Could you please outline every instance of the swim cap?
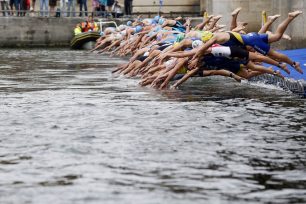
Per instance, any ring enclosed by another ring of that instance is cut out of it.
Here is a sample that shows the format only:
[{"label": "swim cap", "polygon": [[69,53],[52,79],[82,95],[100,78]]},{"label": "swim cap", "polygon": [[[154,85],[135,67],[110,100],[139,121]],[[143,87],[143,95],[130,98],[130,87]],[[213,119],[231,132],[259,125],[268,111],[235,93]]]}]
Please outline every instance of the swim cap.
[{"label": "swim cap", "polygon": [[155,16],[154,19],[156,22],[159,22],[160,16]]},{"label": "swim cap", "polygon": [[160,18],[158,22],[161,26],[164,22],[166,20],[164,18]]},{"label": "swim cap", "polygon": [[128,21],[126,25],[129,26],[133,25],[132,24],[132,21]]},{"label": "swim cap", "polygon": [[194,42],[193,40],[192,47],[192,48],[196,48],[204,44],[203,43],[201,40],[195,40]]},{"label": "swim cap", "polygon": [[118,27],[119,31],[121,31],[125,29],[127,27],[124,25],[119,25]]},{"label": "swim cap", "polygon": [[176,38],[176,42],[182,42],[180,41],[184,40],[185,36],[185,34],[181,33],[179,34],[178,34]]},{"label": "swim cap", "polygon": [[156,37],[156,40],[159,41],[162,39],[163,35],[162,33],[158,33]]},{"label": "swim cap", "polygon": [[143,26],[138,26],[140,25],[136,26],[135,31],[137,33],[141,32],[143,28],[141,27]]},{"label": "swim cap", "polygon": [[213,36],[213,33],[208,31],[203,31],[205,32],[202,32],[201,40],[204,42],[206,42],[210,40]]},{"label": "swim cap", "polygon": [[157,25],[159,26],[157,26],[154,28],[154,32],[160,32],[158,31],[162,30],[161,26]]},{"label": "swim cap", "polygon": [[100,33],[101,36],[104,36],[104,32],[102,30]]}]

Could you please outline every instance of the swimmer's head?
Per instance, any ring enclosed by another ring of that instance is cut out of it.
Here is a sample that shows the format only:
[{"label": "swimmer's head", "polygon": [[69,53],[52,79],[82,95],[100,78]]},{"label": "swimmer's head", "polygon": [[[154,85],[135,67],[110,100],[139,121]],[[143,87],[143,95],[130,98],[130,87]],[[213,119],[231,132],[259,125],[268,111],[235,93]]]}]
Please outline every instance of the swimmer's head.
[{"label": "swimmer's head", "polygon": [[162,33],[158,33],[156,37],[156,40],[159,41],[162,39],[163,35]]},{"label": "swimmer's head", "polygon": [[193,40],[192,47],[192,48],[196,48],[204,44],[203,43],[201,40],[195,40],[194,42]]},{"label": "swimmer's head", "polygon": [[165,19],[163,18],[159,18],[158,24],[159,23],[161,26],[165,21]]},{"label": "swimmer's head", "polygon": [[201,39],[204,43],[208,41],[213,37],[213,33],[208,31],[204,31],[202,34],[202,35]]},{"label": "swimmer's head", "polygon": [[118,27],[119,31],[121,31],[127,28],[126,27],[125,25],[119,25]]},{"label": "swimmer's head", "polygon": [[185,36],[185,34],[181,33],[179,34],[178,34],[176,38],[176,42],[182,42],[180,41],[184,40]]},{"label": "swimmer's head", "polygon": [[129,26],[133,25],[132,24],[132,21],[128,21],[126,25]]},{"label": "swimmer's head", "polygon": [[105,34],[102,30],[100,33],[101,36],[104,36]]},{"label": "swimmer's head", "polygon": [[143,29],[143,27],[138,25],[137,27],[136,25],[135,32],[137,33],[141,32]]},{"label": "swimmer's head", "polygon": [[160,16],[155,16],[154,19],[156,22],[159,22]]}]

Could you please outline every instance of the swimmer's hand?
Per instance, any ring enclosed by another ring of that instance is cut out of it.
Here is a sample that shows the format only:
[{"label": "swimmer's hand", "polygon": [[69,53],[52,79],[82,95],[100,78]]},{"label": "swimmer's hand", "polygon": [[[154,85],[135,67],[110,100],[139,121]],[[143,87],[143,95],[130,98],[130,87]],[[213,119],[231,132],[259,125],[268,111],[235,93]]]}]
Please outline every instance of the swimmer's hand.
[{"label": "swimmer's hand", "polygon": [[198,61],[198,58],[195,59],[192,59],[190,62],[188,67],[191,69],[195,69],[197,67],[199,59]]},{"label": "swimmer's hand", "polygon": [[159,63],[159,65],[161,65],[167,56],[167,55],[165,52],[164,54],[160,54],[157,58],[157,60]]},{"label": "swimmer's hand", "polygon": [[170,85],[170,90],[174,90],[177,89],[177,85],[175,84],[171,86]]}]

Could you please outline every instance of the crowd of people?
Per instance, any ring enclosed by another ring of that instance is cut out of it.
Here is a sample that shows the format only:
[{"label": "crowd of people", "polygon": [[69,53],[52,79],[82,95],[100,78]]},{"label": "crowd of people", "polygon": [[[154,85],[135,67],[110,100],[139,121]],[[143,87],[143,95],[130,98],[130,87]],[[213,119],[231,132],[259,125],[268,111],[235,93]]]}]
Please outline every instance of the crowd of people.
[{"label": "crowd of people", "polygon": [[247,33],[246,28],[248,22],[237,22],[237,18],[242,8],[238,8],[231,13],[231,23],[230,28],[226,31],[226,26],[217,24],[222,17],[221,15],[204,17],[203,21],[194,27],[191,26],[191,20],[179,17],[175,19],[168,19],[161,16],[157,16],[152,19],[142,19],[139,17],[133,22],[129,21],[126,25],[121,25],[117,28],[109,27],[104,30],[97,42],[95,47],[92,51],[100,53],[110,53],[111,56],[115,55],[122,56],[130,55],[130,58],[128,62],[117,67],[113,72],[119,74],[129,77],[140,77],[140,86],[149,86],[160,89],[167,88],[170,81],[175,81],[171,88],[175,88],[184,82],[190,77],[196,76],[201,77],[216,75],[230,77],[239,82],[244,79],[246,79],[263,74],[269,74],[284,78],[279,70],[271,68],[274,66],[290,74],[289,65],[302,75],[303,73],[299,62],[295,62],[287,56],[273,49],[270,45],[282,39],[290,40],[290,36],[286,35],[285,32],[289,24],[297,17],[303,13],[300,11],[296,11],[289,13],[285,20],[282,21],[274,32],[269,31],[270,27],[281,15],[269,16],[267,21],[258,32]]},{"label": "crowd of people", "polygon": [[[38,16],[65,17],[88,16],[88,4],[87,0],[39,0],[39,9]],[[92,14],[95,16],[100,16],[105,17],[109,16],[118,17],[125,15],[129,16],[132,12],[132,0],[124,0],[124,6],[119,4],[118,0],[92,0]],[[25,16],[26,14],[31,15],[35,15],[36,10],[36,0],[0,0],[0,5],[2,16]],[[76,4],[80,5],[79,6],[79,11],[76,11]]]}]

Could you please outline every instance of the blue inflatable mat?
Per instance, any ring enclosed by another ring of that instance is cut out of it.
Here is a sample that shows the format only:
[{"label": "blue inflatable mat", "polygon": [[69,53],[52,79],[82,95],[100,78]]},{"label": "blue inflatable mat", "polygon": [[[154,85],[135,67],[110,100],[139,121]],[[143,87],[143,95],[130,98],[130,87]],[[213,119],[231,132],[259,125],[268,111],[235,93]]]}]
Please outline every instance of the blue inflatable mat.
[{"label": "blue inflatable mat", "polygon": [[300,62],[302,70],[303,70],[304,74],[301,74],[295,70],[295,69],[290,66],[287,67],[290,69],[290,75],[289,75],[283,71],[282,70],[282,74],[286,77],[291,78],[297,80],[305,80],[306,82],[306,49],[297,49],[295,50],[285,50],[283,51],[279,50],[279,52],[284,54],[288,56],[288,57],[294,61],[299,62]]}]

